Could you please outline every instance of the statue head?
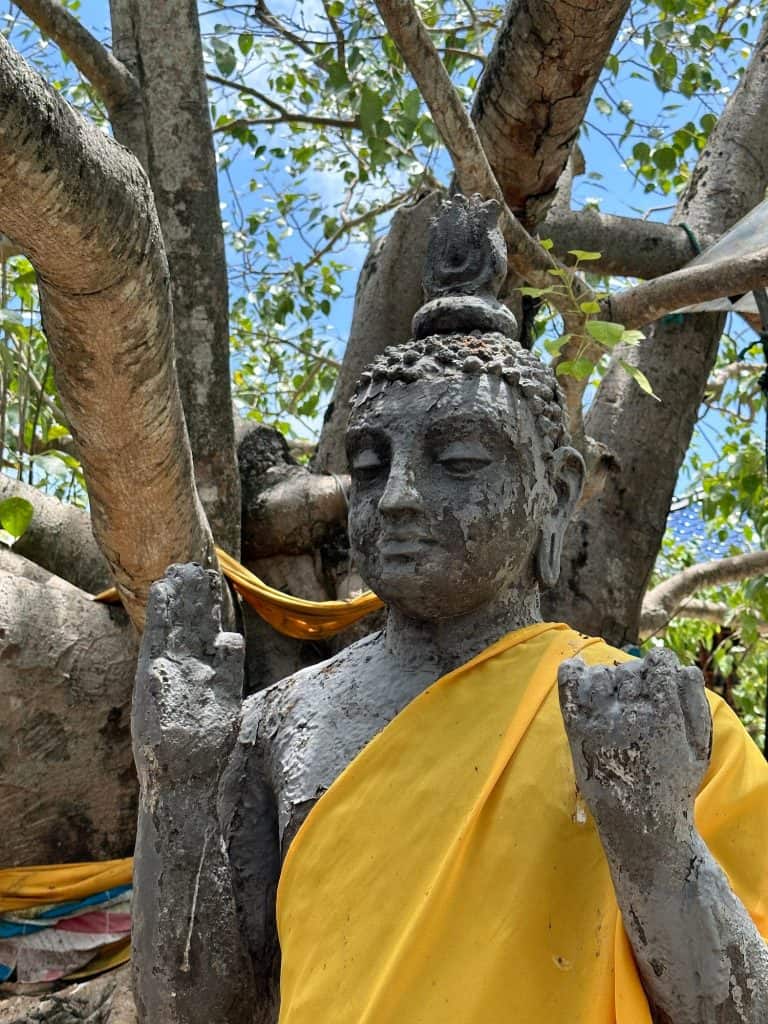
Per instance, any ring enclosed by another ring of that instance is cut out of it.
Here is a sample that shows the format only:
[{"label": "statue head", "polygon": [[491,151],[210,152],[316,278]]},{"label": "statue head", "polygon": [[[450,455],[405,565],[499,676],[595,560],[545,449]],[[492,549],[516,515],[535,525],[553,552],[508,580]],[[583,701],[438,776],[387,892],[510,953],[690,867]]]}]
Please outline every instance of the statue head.
[{"label": "statue head", "polygon": [[[516,329],[513,316],[493,298],[506,266],[500,267],[495,205],[457,197],[438,218],[430,240],[428,280],[431,296],[414,319],[414,337],[407,343],[387,349],[360,377],[352,402],[346,442],[351,476],[349,527],[353,557],[364,580],[385,601],[414,618],[437,619],[471,613],[511,588],[525,592],[556,583],[564,532],[582,489],[584,469],[580,455],[569,446],[564,404],[553,372],[509,337]],[[450,246],[456,220],[464,225],[465,248]]]}]

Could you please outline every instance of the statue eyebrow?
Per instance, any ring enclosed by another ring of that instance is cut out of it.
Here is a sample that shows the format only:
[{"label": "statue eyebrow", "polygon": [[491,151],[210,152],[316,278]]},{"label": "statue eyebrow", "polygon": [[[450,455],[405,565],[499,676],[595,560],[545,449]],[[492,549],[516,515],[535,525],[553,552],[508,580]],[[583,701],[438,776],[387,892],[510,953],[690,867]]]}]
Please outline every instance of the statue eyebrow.
[{"label": "statue eyebrow", "polygon": [[513,423],[507,422],[507,416],[494,416],[479,410],[459,413],[451,412],[430,421],[427,432],[427,439],[432,440],[438,440],[434,435],[442,435],[448,430],[452,435],[451,439],[461,439],[471,433],[491,441],[500,438],[507,440],[514,440],[512,435]]}]

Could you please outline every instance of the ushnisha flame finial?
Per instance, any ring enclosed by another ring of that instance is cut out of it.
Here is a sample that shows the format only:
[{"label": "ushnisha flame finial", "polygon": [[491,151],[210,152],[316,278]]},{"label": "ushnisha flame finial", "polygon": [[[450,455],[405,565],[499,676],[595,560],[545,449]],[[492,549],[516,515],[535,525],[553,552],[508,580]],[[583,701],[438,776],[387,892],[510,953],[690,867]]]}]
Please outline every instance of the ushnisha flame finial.
[{"label": "ushnisha flame finial", "polygon": [[501,205],[494,199],[486,200],[476,194],[469,198],[457,193],[451,200],[444,200],[430,230],[424,279],[424,289],[427,303],[418,310],[412,321],[413,338],[468,332],[497,332],[511,338],[515,337],[517,328],[515,316],[496,299],[507,273],[506,247],[497,223]]}]

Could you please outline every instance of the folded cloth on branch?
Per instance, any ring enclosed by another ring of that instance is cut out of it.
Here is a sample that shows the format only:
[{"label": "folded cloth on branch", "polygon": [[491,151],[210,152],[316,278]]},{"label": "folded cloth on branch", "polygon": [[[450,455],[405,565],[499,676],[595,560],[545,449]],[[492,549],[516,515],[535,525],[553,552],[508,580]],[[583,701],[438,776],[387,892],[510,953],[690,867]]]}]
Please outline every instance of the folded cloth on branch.
[{"label": "folded cloth on branch", "polygon": [[[423,692],[371,741],[315,805],[287,852],[278,890],[278,924],[282,956],[280,1024],[400,1024],[404,1022],[545,1021],[549,1024],[651,1024],[651,1015],[625,931],[596,827],[577,791],[555,684],[559,663],[578,654],[590,665],[628,661],[627,654],[551,622],[515,631]],[[708,693],[714,722],[713,756],[696,803],[696,825],[763,935],[768,936],[768,766],[732,711],[715,695]]]},{"label": "folded cloth on branch", "polygon": [[[298,639],[315,639],[329,637],[346,628],[361,618],[383,607],[383,602],[370,591],[351,599],[319,602],[302,599],[284,593],[268,585],[217,546],[216,551],[221,569],[236,591],[256,612],[279,632]],[[117,588],[111,588],[95,596],[96,601],[111,602],[120,601]]]},{"label": "folded cloth on branch", "polygon": [[87,977],[127,961],[130,955],[132,857],[115,861],[82,863],[0,869],[0,981],[14,980],[21,983],[40,982]]}]

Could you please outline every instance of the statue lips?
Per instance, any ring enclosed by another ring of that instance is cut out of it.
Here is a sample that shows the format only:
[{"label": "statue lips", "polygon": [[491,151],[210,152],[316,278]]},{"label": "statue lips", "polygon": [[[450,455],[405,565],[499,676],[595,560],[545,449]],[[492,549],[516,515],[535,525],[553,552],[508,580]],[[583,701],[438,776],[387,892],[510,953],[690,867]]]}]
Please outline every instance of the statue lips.
[{"label": "statue lips", "polygon": [[429,535],[411,531],[394,531],[385,535],[382,539],[379,548],[382,561],[407,561],[420,556],[436,543]]}]

